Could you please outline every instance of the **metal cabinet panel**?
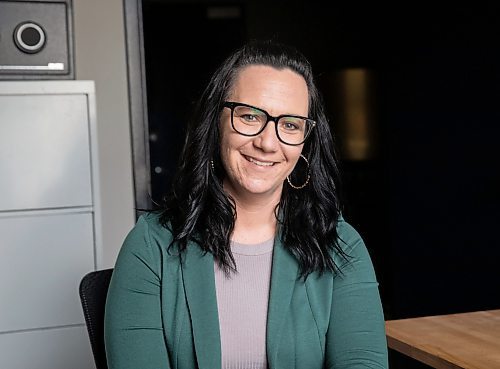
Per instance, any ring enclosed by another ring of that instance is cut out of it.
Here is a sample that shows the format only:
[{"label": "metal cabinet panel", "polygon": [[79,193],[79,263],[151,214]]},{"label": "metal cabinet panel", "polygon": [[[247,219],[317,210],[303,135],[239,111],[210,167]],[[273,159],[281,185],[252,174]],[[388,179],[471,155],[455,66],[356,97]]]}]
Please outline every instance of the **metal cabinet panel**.
[{"label": "metal cabinet panel", "polygon": [[64,369],[69,368],[85,369],[94,368],[90,346],[78,294],[78,286],[83,276],[100,265],[102,251],[100,216],[98,153],[97,148],[94,83],[90,81],[34,81],[13,82],[7,81],[0,84],[0,368]]},{"label": "metal cabinet panel", "polygon": [[79,283],[83,275],[95,268],[94,257],[92,213],[45,214],[41,216],[36,214],[11,217],[0,215],[0,333],[19,330],[67,325],[84,323],[78,292]]},{"label": "metal cabinet panel", "polygon": [[51,208],[92,205],[91,164],[90,156],[88,103],[86,94],[32,94],[0,95],[0,211],[26,209]]},{"label": "metal cabinet panel", "polygon": [[25,332],[21,332],[10,334],[0,334],[0,368],[11,369],[83,369],[91,369],[95,367],[85,326],[79,326],[75,327],[71,327]]}]

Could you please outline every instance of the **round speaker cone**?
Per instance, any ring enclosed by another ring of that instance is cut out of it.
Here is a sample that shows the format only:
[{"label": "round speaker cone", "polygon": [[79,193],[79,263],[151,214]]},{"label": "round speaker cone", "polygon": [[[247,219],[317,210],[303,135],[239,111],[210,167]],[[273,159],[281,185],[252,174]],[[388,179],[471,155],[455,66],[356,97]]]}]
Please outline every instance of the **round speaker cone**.
[{"label": "round speaker cone", "polygon": [[39,52],[44,47],[46,39],[45,32],[42,27],[37,24],[33,22],[23,22],[17,26],[14,32],[14,40],[17,47],[22,51],[30,54]]}]

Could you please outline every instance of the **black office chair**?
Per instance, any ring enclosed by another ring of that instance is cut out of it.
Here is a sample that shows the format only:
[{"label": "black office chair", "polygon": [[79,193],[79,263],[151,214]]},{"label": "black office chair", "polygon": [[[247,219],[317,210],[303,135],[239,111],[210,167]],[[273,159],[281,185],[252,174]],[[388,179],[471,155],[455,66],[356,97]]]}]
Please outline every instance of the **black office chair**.
[{"label": "black office chair", "polygon": [[94,271],[87,274],[83,277],[80,283],[79,290],[80,298],[89,336],[95,363],[97,369],[107,369],[106,354],[104,340],[104,312],[107,293],[113,269],[106,269],[104,270]]}]

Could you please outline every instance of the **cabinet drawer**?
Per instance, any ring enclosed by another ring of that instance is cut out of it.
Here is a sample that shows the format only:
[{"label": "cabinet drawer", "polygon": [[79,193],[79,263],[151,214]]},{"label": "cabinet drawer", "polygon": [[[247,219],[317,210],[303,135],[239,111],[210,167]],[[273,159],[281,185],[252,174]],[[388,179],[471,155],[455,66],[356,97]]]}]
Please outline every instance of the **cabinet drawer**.
[{"label": "cabinet drawer", "polygon": [[50,208],[92,205],[91,166],[90,156],[88,105],[87,96],[83,94],[61,95],[27,95],[0,95],[0,211],[42,208]]},{"label": "cabinet drawer", "polygon": [[32,215],[8,217],[0,216],[0,332],[84,323],[78,292],[79,282],[86,273],[94,269],[94,246],[92,213],[69,213],[65,214]]}]

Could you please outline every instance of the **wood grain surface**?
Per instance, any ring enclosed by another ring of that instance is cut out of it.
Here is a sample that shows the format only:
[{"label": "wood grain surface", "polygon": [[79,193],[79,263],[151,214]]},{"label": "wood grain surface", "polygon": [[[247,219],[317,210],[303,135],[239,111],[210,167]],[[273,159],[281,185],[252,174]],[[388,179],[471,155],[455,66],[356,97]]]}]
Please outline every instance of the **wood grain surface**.
[{"label": "wood grain surface", "polygon": [[435,368],[452,369],[462,368],[467,369],[500,369],[500,310],[492,310],[467,313],[445,315],[386,321],[386,328],[387,338],[389,347]]}]

